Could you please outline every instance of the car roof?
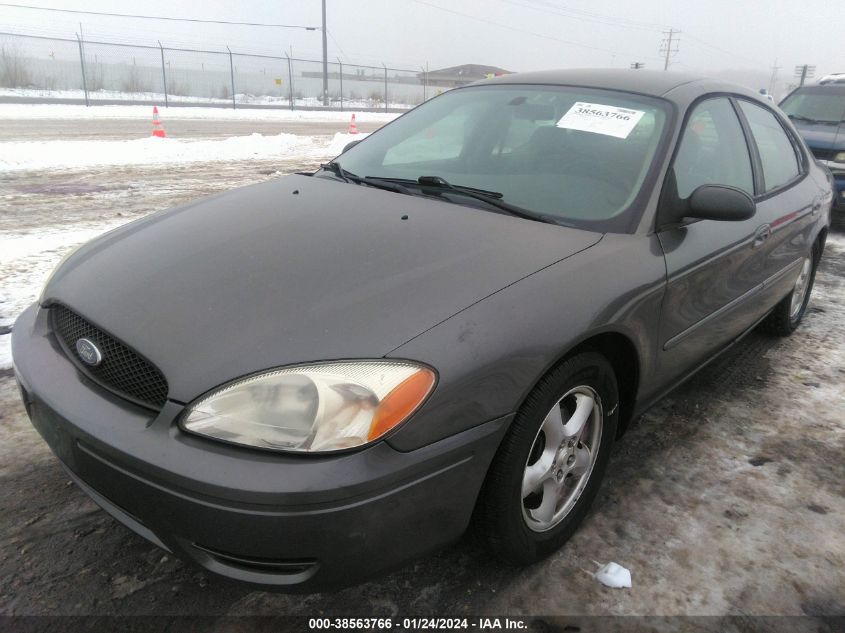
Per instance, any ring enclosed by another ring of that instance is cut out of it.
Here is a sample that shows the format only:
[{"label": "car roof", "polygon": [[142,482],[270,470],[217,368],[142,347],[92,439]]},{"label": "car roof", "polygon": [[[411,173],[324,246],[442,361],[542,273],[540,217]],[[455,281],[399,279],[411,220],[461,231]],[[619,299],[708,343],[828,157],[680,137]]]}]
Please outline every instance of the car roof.
[{"label": "car roof", "polygon": [[831,94],[840,95],[845,94],[845,82],[827,82],[822,84],[813,84],[801,86],[795,89],[791,94],[803,93],[818,94]]},{"label": "car roof", "polygon": [[498,84],[536,84],[577,86],[604,89],[610,89],[656,96],[663,96],[682,85],[700,83],[709,92],[737,92],[745,94],[755,94],[746,88],[730,83],[695,74],[637,69],[566,69],[529,72],[510,74],[476,82],[471,85]]},{"label": "car roof", "polygon": [[839,84],[845,83],[845,73],[833,73],[827,75],[823,77],[818,80],[818,85]]}]

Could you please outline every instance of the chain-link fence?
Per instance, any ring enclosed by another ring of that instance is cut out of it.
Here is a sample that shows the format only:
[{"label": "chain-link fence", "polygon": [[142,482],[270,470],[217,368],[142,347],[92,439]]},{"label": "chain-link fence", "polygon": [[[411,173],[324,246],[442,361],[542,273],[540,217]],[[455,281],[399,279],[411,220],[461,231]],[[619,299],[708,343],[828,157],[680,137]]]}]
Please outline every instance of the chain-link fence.
[{"label": "chain-link fence", "polygon": [[435,93],[428,87],[428,76],[424,69],[416,70],[346,64],[340,60],[328,63],[327,94],[323,94],[323,61],[236,53],[231,51],[212,51],[125,44],[0,33],[0,96],[36,97],[89,103],[120,102],[169,104],[186,103],[257,107],[399,110],[414,107]]}]

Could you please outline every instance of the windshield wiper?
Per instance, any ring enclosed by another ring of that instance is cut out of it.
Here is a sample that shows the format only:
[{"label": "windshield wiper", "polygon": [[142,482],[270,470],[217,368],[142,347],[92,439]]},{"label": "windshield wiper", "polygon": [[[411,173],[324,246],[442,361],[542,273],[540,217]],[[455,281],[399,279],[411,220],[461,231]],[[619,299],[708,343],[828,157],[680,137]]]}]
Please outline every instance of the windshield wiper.
[{"label": "windshield wiper", "polygon": [[436,176],[420,176],[416,183],[423,187],[429,187],[478,200],[515,216],[527,219],[566,226],[570,226],[553,216],[534,212],[506,202],[502,200],[502,193],[458,185],[452,185],[442,177]]},{"label": "windshield wiper", "polygon": [[332,173],[345,182],[369,186],[407,195],[413,195],[413,192],[403,185],[378,178],[358,176],[347,171],[338,163],[332,161],[321,165],[321,169]]},{"label": "windshield wiper", "polygon": [[791,120],[805,122],[815,124],[836,125],[840,122],[829,120],[823,120],[811,118],[803,115],[797,114],[789,114],[787,115]]},{"label": "windshield wiper", "polygon": [[333,174],[345,182],[350,182],[350,181],[347,175],[348,174],[338,163],[332,162],[320,164],[320,170],[329,172]]}]

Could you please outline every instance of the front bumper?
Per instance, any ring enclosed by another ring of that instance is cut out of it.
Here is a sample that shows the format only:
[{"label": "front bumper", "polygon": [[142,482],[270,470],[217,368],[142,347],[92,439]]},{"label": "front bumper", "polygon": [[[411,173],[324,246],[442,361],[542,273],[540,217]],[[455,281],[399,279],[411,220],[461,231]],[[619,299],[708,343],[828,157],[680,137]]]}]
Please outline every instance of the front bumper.
[{"label": "front bumper", "polygon": [[169,401],[157,415],[114,396],[85,378],[64,355],[48,327],[46,312],[33,305],[21,315],[13,330],[13,356],[22,393],[31,421],[75,481],[103,508],[135,532],[176,555],[223,576],[289,591],[322,591],[355,583],[393,568],[459,537],[465,531],[488,466],[510,421],[510,416],[494,420],[414,451],[401,453],[383,442],[357,452],[329,456],[273,454],[226,445],[185,434],[175,424],[185,405]]}]

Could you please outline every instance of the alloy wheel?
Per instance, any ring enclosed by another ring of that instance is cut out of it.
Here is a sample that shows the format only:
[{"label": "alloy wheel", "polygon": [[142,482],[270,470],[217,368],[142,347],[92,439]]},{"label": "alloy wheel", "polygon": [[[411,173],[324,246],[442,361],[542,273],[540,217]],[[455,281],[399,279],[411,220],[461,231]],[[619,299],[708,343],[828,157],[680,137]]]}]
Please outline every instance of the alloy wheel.
[{"label": "alloy wheel", "polygon": [[552,529],[562,521],[573,508],[586,487],[598,456],[602,433],[603,411],[601,401],[594,389],[585,385],[572,388],[554,405],[544,419],[533,442],[525,467],[522,481],[521,498],[523,516],[527,526],[533,531],[542,532]]},{"label": "alloy wheel", "polygon": [[812,268],[812,262],[810,256],[804,258],[802,265],[801,271],[793,289],[790,307],[790,318],[794,320],[801,310],[805,300],[808,291]]}]

